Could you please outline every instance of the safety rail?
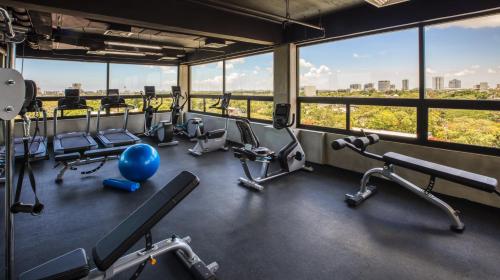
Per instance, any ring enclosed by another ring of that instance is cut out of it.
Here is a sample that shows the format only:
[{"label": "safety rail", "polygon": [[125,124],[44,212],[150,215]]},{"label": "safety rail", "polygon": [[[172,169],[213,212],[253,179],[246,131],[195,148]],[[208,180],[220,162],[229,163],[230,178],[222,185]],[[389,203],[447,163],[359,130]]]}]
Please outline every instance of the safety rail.
[{"label": "safety rail", "polygon": [[[500,156],[500,149],[492,147],[479,146],[434,140],[428,138],[429,132],[429,113],[430,109],[453,109],[476,110],[486,110],[497,111],[500,105],[500,101],[496,100],[461,100],[414,98],[374,98],[352,97],[311,97],[299,96],[297,99],[297,125],[299,128],[322,131],[347,135],[363,136],[364,132],[360,129],[353,130],[351,121],[352,109],[356,106],[385,106],[414,109],[416,113],[416,120],[415,137],[407,137],[395,135],[379,133],[382,139],[392,141],[408,143],[440,148],[478,153]],[[304,104],[340,105],[345,107],[344,119],[345,123],[343,128],[338,128],[304,124],[303,120],[302,111]]]},{"label": "safety rail", "polygon": [[[266,123],[272,123],[273,101],[273,96],[263,95],[232,95],[230,105],[230,118],[244,117],[252,121]],[[210,105],[216,101],[219,95],[213,94],[191,94],[189,97],[189,112],[217,116],[221,116],[221,111],[210,109]],[[260,102],[260,106],[256,105]]]}]

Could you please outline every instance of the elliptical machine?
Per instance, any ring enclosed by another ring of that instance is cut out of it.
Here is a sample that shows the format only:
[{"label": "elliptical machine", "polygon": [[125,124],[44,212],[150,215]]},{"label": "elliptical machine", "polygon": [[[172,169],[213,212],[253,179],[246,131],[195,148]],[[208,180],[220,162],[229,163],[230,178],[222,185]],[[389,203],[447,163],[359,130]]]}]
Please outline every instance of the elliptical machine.
[{"label": "elliptical machine", "polygon": [[227,151],[228,147],[226,146],[227,132],[229,114],[228,113],[228,109],[231,97],[231,93],[224,93],[217,101],[216,103],[210,106],[210,108],[215,109],[220,109],[222,112],[222,116],[225,117],[225,125],[223,129],[218,129],[204,132],[200,131],[200,127],[199,122],[195,122],[198,124],[197,135],[196,137],[197,143],[194,148],[188,150],[191,154],[196,156],[200,156],[205,153],[211,152],[217,150],[222,150]]},{"label": "elliptical machine", "polygon": [[[172,93],[173,101],[171,109],[172,111],[172,122],[174,125],[174,132],[176,135],[180,135],[184,136],[193,141],[197,141],[196,137],[204,133],[204,126],[202,118],[197,117],[189,119],[185,122],[178,123],[180,119],[182,110],[188,100],[187,96],[183,96],[181,90],[180,86],[172,86]],[[180,101],[181,97],[185,99],[184,103],[180,106]]]},{"label": "elliptical machine", "polygon": [[158,147],[177,145],[179,143],[173,139],[174,131],[174,126],[170,120],[161,120],[154,124],[155,119],[159,110],[163,103],[163,99],[164,98],[160,97],[160,102],[157,106],[153,106],[153,101],[158,100],[155,90],[155,86],[144,86],[144,95],[141,91],[141,93],[143,100],[143,108],[145,119],[144,131],[143,135],[151,137],[155,139],[158,143]]},{"label": "elliptical machine", "polygon": [[[305,154],[297,138],[291,128],[295,121],[295,115],[293,114],[291,123],[289,123],[290,108],[290,104],[276,104],[275,110],[273,114],[273,127],[278,130],[285,129],[292,140],[279,150],[278,154],[268,148],[261,146],[257,137],[252,130],[249,120],[245,119],[237,119],[236,124],[239,130],[244,147],[233,147],[235,157],[239,159],[242,165],[245,174],[247,178],[239,178],[240,184],[260,191],[264,189],[261,184],[270,180],[290,173],[299,170],[313,171],[312,167],[306,165],[306,159]],[[261,162],[260,177],[254,178],[248,167],[248,161]],[[270,163],[277,159],[281,168],[273,172],[269,172]]]}]

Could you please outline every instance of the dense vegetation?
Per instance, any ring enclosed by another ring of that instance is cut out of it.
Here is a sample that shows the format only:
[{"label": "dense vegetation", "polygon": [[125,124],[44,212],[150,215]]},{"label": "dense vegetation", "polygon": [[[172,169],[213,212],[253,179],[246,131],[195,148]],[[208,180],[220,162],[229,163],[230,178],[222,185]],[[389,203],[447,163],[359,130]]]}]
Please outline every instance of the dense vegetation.
[{"label": "dense vegetation", "polygon": [[[500,111],[492,111],[453,109],[431,109],[429,113],[429,139],[434,140],[500,148]],[[356,130],[363,129],[409,137],[416,137],[417,117],[416,108],[387,106],[351,105],[351,129]],[[303,103],[300,109],[301,124],[308,125],[344,129],[346,128],[346,106],[341,104],[325,104]],[[418,90],[400,91],[396,90],[383,93],[374,90],[370,91],[318,91],[318,96],[345,97],[400,98],[418,98]],[[453,90],[437,91],[427,90],[427,98],[458,99],[480,100],[489,99],[497,99],[500,95],[500,90],[479,91],[471,90]],[[269,101],[260,101],[250,100],[250,118],[255,119],[272,120],[273,103]],[[220,95],[220,92],[210,92],[195,92],[191,101],[191,110],[203,112],[205,107],[207,112],[220,113],[218,109],[209,108],[218,100],[214,98],[195,98],[196,94]],[[247,100],[232,100],[230,113],[232,116],[247,117]],[[233,91],[233,95],[272,95],[271,91]],[[143,102],[141,98],[134,99],[130,98],[125,101],[136,108],[133,112],[141,112]],[[57,103],[56,101],[45,101],[44,105],[50,118]],[[165,98],[160,110],[168,110],[171,103],[171,98]],[[72,116],[81,115],[85,112],[76,110],[63,112],[65,116]],[[100,100],[88,100],[87,104],[97,110],[100,104]],[[303,91],[299,94],[303,96]]]}]

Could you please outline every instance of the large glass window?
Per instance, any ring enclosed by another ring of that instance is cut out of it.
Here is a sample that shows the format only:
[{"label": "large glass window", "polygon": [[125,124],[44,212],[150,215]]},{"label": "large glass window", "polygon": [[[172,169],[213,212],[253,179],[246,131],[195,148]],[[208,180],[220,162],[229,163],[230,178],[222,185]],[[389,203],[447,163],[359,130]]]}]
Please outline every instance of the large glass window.
[{"label": "large glass window", "polygon": [[144,90],[144,86],[155,86],[156,94],[169,94],[171,91],[171,86],[177,85],[177,66],[162,66],[144,65],[122,64],[110,64],[110,83],[109,87],[113,89],[119,89],[121,95],[138,95]]},{"label": "large glass window", "polygon": [[500,148],[500,111],[476,110],[454,109],[446,109],[434,108],[429,110],[429,132],[428,139],[435,141],[449,142],[489,147]]},{"label": "large glass window", "polygon": [[380,106],[358,105],[351,105],[351,129],[355,131],[361,131],[362,129],[366,132],[389,135],[399,137],[416,138],[417,119],[417,112],[416,108],[410,107]]},{"label": "large glass window", "polygon": [[360,97],[409,98],[418,98],[419,94],[418,87],[418,72],[419,68],[418,51],[418,29],[409,29],[401,31],[371,35],[327,43],[319,44],[300,48],[299,71],[300,75],[299,82],[300,89],[299,96]]},{"label": "large glass window", "polygon": [[191,66],[190,69],[190,84],[191,82],[190,90],[190,94],[205,94],[222,95],[223,87],[223,62],[216,62],[206,64]]},{"label": "large glass window", "polygon": [[106,92],[106,63],[85,62],[57,60],[35,59],[26,59],[18,58],[16,61],[16,69],[22,73],[25,79],[34,80],[39,89],[38,96],[63,96],[65,88],[82,88],[82,95],[104,95]]},{"label": "large glass window", "polygon": [[225,63],[226,74],[225,79],[227,92],[232,92],[233,95],[273,95],[273,53],[265,53],[267,54],[262,54],[227,60]]},{"label": "large glass window", "polygon": [[426,72],[426,97],[442,99],[500,99],[500,14],[492,15],[428,26],[425,30]]}]

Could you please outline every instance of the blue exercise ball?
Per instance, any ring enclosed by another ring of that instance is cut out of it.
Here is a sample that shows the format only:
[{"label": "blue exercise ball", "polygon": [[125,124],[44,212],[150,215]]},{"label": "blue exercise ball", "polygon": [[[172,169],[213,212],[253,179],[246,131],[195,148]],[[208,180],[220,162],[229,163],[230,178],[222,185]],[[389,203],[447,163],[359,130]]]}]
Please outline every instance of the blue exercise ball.
[{"label": "blue exercise ball", "polygon": [[160,163],[160,157],[156,149],[151,146],[147,144],[136,144],[127,148],[121,155],[119,161],[119,170],[122,176],[131,181],[138,182],[142,182],[146,180],[155,174],[159,167]]}]

